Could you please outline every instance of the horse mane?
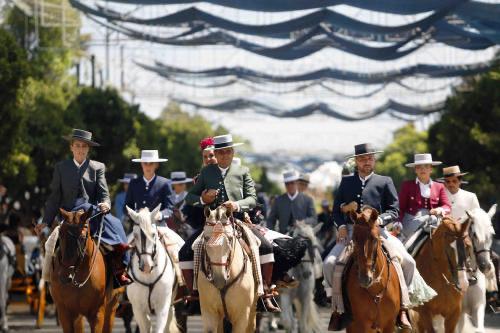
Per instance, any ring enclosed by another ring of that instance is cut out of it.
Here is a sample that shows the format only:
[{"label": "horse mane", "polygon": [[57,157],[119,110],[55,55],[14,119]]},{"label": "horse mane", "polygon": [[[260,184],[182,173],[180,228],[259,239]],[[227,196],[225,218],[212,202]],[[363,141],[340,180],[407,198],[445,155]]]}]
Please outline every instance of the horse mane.
[{"label": "horse mane", "polygon": [[293,236],[301,236],[306,238],[310,240],[314,246],[320,246],[320,245],[316,236],[314,232],[314,230],[312,226],[308,224],[303,221],[297,221],[295,230],[293,232]]},{"label": "horse mane", "polygon": [[489,237],[495,233],[491,220],[487,212],[480,208],[475,208],[471,213],[474,223],[472,223],[471,227],[477,238],[480,243],[485,242]]}]

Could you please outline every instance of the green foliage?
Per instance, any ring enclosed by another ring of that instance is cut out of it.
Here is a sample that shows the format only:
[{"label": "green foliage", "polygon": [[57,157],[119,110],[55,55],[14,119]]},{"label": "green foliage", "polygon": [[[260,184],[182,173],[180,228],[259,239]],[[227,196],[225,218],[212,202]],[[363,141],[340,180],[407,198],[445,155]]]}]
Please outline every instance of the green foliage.
[{"label": "green foliage", "polygon": [[438,156],[449,165],[460,165],[461,169],[471,173],[465,177],[471,182],[466,189],[476,192],[481,202],[489,204],[496,202],[500,199],[500,177],[498,177],[498,168],[500,162],[500,66],[498,62],[491,72],[469,82],[465,90],[460,91],[447,100],[445,110],[440,120],[429,129],[429,146],[432,153]]},{"label": "green foliage", "polygon": [[416,130],[413,124],[407,124],[395,132],[393,142],[384,149],[384,153],[380,157],[377,163],[376,169],[379,174],[390,176],[393,180],[397,189],[399,189],[402,182],[404,180],[415,178],[415,174],[413,168],[409,168],[405,167],[405,164],[413,161],[414,155],[416,153],[424,153],[428,151],[427,142],[427,132],[420,132]]}]

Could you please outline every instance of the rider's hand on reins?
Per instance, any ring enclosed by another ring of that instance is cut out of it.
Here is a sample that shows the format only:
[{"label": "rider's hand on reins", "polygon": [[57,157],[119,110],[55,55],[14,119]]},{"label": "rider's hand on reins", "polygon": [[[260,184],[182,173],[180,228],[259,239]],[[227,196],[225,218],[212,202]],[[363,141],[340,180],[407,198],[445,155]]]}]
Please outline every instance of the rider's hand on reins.
[{"label": "rider's hand on reins", "polygon": [[348,236],[347,229],[345,226],[340,226],[337,233],[337,242],[340,241],[347,239]]},{"label": "rider's hand on reins", "polygon": [[41,224],[38,224],[34,226],[34,230],[37,236],[40,237],[40,236],[43,232],[43,230],[48,226],[44,223],[39,223]]},{"label": "rider's hand on reins", "polygon": [[228,208],[231,212],[235,212],[239,210],[239,207],[237,203],[232,201],[227,201],[222,204],[227,210]]},{"label": "rider's hand on reins", "polygon": [[107,202],[102,202],[97,205],[100,211],[104,213],[108,213],[110,211],[110,207]]},{"label": "rider's hand on reins", "polygon": [[342,205],[341,208],[342,213],[347,214],[352,211],[357,211],[358,207],[358,203],[355,201],[351,201],[350,203]]},{"label": "rider's hand on reins", "polygon": [[201,195],[202,199],[205,204],[211,204],[215,199],[218,193],[218,190],[212,189],[208,189],[210,190],[204,190]]}]

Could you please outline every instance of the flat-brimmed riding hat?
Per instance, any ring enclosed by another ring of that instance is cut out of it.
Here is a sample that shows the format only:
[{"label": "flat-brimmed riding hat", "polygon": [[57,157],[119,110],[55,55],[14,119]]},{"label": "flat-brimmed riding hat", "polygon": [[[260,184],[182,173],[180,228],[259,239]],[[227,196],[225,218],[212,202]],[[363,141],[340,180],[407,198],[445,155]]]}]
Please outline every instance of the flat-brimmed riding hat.
[{"label": "flat-brimmed riding hat", "polygon": [[362,143],[364,144],[359,144],[354,146],[354,153],[355,154],[346,156],[347,159],[359,156],[376,154],[384,152],[380,150],[375,150],[375,149],[371,143]]},{"label": "flat-brimmed riding hat", "polygon": [[192,178],[188,178],[186,177],[186,173],[183,171],[173,171],[175,172],[171,172],[171,184],[180,184],[189,183],[193,181],[193,179]]},{"label": "flat-brimmed riding hat", "polygon": [[[443,168],[443,177],[436,179],[436,181],[440,182],[444,182],[444,179],[450,177],[457,176],[455,177],[460,177],[468,174],[468,172],[461,172],[460,167],[457,165],[453,166]],[[466,180],[461,182],[467,184]]]},{"label": "flat-brimmed riding hat", "polygon": [[133,173],[125,173],[123,178],[117,180],[121,183],[125,183],[129,184],[132,179],[136,179],[137,178],[137,174]]},{"label": "flat-brimmed riding hat", "polygon": [[408,163],[404,166],[409,167],[414,167],[418,165],[430,165],[434,166],[442,164],[442,162],[438,161],[433,161],[432,156],[429,152],[424,154],[415,154],[414,157],[414,162],[410,163]]},{"label": "flat-brimmed riding hat", "polygon": [[159,158],[158,150],[142,150],[141,153],[141,158],[132,159],[132,162],[143,162],[147,163],[158,162],[165,162],[169,160],[165,158]]},{"label": "flat-brimmed riding hat", "polygon": [[71,134],[62,137],[66,140],[71,142],[73,140],[77,140],[82,141],[86,143],[90,146],[99,146],[101,145],[96,142],[92,141],[92,134],[91,132],[80,129],[73,129]]},{"label": "flat-brimmed riding hat", "polygon": [[289,171],[287,171],[283,173],[283,179],[284,183],[288,183],[293,182],[299,180],[300,175],[297,171],[293,170]]},{"label": "flat-brimmed riding hat", "polygon": [[214,148],[212,149],[216,150],[234,147],[236,147],[244,144],[242,143],[235,143],[234,144],[233,139],[231,134],[227,134],[223,135],[213,137],[214,143]]}]

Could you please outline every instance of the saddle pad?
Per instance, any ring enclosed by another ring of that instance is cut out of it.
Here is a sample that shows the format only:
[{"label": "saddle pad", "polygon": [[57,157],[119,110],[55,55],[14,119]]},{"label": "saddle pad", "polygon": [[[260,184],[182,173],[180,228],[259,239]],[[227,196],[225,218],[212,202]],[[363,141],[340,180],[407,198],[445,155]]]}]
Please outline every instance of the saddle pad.
[{"label": "saddle pad", "polygon": [[408,253],[414,257],[418,254],[422,247],[429,238],[430,234],[424,230],[425,229],[419,228],[404,244],[406,249]]}]

